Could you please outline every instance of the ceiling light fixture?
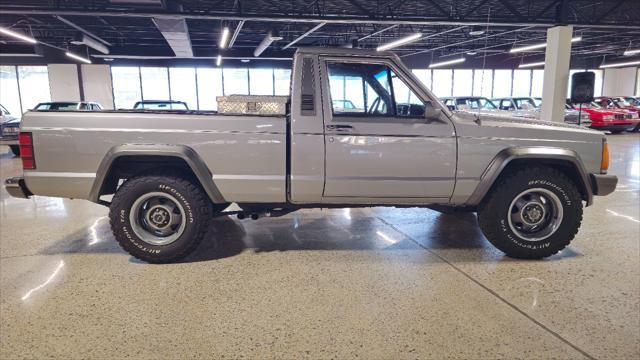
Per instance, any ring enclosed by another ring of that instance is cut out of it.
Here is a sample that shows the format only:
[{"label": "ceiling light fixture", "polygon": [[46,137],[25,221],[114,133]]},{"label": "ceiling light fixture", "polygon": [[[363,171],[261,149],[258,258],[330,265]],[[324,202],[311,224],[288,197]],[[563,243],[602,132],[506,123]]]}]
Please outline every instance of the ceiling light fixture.
[{"label": "ceiling light fixture", "polygon": [[216,59],[216,66],[220,66],[222,62],[222,58],[221,55],[218,55]]},{"label": "ceiling light fixture", "polygon": [[283,37],[279,36],[278,32],[274,30],[270,30],[253,52],[254,57],[257,57],[265,51],[274,41],[278,41],[283,39]]},{"label": "ceiling light fixture", "polygon": [[65,53],[66,56],[71,58],[85,63],[89,64],[93,63],[87,58],[85,58],[75,54],[68,52]]},{"label": "ceiling light fixture", "polygon": [[477,51],[470,51],[466,52],[467,55],[471,55],[472,56],[477,54]]},{"label": "ceiling light fixture", "polygon": [[15,32],[5,28],[0,27],[0,33],[19,39],[32,44],[36,44],[38,42],[34,38]]},{"label": "ceiling light fixture", "polygon": [[[541,43],[539,44],[529,45],[521,47],[513,48],[509,51],[511,53],[522,52],[539,49],[544,48],[548,45],[545,43]],[[575,37],[571,39],[571,43],[577,42],[582,40],[581,36],[577,37]]]},{"label": "ceiling light fixture", "polygon": [[519,68],[527,68],[543,66],[545,65],[545,63],[544,61],[542,62],[529,63],[521,64],[517,67]]},{"label": "ceiling light fixture", "polygon": [[395,48],[415,41],[421,38],[423,34],[419,33],[415,33],[406,37],[387,43],[377,47],[376,51],[383,51]]},{"label": "ceiling light fixture", "polygon": [[471,30],[470,32],[469,30],[469,35],[473,36],[477,36],[482,35],[485,33],[485,30],[478,26],[474,26]]},{"label": "ceiling light fixture", "polygon": [[617,63],[603,64],[598,67],[602,69],[607,68],[620,67],[629,66],[640,65],[640,60],[634,60],[636,61],[632,61]]},{"label": "ceiling light fixture", "polygon": [[640,49],[635,49],[631,50],[627,50],[622,54],[625,56],[629,56],[637,54],[640,54]]},{"label": "ceiling light fixture", "polygon": [[219,47],[223,49],[226,48],[228,39],[229,39],[229,28],[225,26],[223,29],[220,40],[219,45]]},{"label": "ceiling light fixture", "polygon": [[461,63],[465,61],[466,60],[463,56],[463,58],[454,59],[436,63],[433,63],[429,65],[429,68],[439,67],[454,64]]}]

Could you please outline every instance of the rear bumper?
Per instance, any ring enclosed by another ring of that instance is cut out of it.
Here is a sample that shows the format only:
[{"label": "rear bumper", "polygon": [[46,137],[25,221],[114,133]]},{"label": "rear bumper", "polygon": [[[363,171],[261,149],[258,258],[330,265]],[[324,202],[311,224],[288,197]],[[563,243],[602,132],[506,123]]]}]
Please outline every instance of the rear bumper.
[{"label": "rear bumper", "polygon": [[20,198],[28,198],[33,195],[26,186],[23,176],[15,177],[6,179],[4,183],[6,191],[13,197]]},{"label": "rear bumper", "polygon": [[594,174],[590,174],[590,178],[592,187],[593,195],[604,196],[614,192],[618,182],[618,178],[614,175]]}]

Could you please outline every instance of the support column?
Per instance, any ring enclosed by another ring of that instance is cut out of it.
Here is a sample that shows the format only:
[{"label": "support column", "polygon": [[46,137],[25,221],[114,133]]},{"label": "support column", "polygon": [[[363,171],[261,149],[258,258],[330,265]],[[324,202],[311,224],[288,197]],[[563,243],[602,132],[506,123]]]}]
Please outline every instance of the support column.
[{"label": "support column", "polygon": [[564,114],[569,76],[569,71],[571,50],[572,26],[557,26],[547,29],[547,44],[546,48],[541,117],[542,120],[564,122]]}]

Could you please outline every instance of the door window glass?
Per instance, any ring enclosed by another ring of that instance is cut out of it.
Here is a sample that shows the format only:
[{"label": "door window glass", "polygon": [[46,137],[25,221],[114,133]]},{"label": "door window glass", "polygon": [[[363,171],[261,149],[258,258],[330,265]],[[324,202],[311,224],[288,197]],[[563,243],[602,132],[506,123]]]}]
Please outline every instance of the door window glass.
[{"label": "door window glass", "polygon": [[424,115],[424,104],[410,88],[391,70],[387,66],[379,64],[330,63],[328,67],[332,109],[334,116],[394,116],[407,117]]}]

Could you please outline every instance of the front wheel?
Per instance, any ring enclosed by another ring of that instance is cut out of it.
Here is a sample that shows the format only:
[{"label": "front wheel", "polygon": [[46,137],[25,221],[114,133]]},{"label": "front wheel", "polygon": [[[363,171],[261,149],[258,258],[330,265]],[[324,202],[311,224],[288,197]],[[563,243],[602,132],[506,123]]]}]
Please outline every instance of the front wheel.
[{"label": "front wheel", "polygon": [[551,167],[532,167],[513,172],[503,177],[481,205],[478,211],[479,224],[486,237],[491,243],[510,257],[530,259],[538,259],[550,256],[565,248],[576,235],[581,224],[583,208],[580,194],[574,183],[561,172]]},{"label": "front wheel", "polygon": [[194,250],[204,237],[213,214],[213,207],[206,194],[201,187],[184,178],[171,175],[149,175],[136,177],[126,181],[114,195],[110,209],[110,220],[113,233],[120,246],[131,255],[141,260],[152,263],[164,263],[176,261],[186,256]]}]

